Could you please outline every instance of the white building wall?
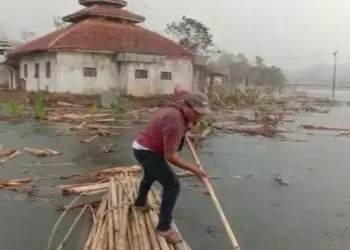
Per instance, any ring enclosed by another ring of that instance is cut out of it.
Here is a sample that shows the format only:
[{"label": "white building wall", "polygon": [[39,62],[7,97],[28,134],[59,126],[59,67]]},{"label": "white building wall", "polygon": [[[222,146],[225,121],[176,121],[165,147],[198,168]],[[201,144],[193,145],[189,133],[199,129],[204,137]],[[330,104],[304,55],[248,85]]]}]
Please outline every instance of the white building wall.
[{"label": "white building wall", "polygon": [[[112,54],[93,53],[81,52],[57,52],[58,70],[57,78],[59,83],[56,91],[61,92],[66,92],[86,94],[98,93],[107,90],[114,89],[118,86],[119,76],[117,65]],[[97,77],[87,77],[83,75],[83,67],[97,68]]]},{"label": "white building wall", "polygon": [[[57,57],[56,53],[42,53],[40,54],[32,55],[23,57],[20,63],[20,77],[26,81],[26,90],[29,91],[45,90],[46,88],[50,91],[55,91],[57,83]],[[48,79],[46,76],[46,65],[47,61],[51,63],[51,75]],[[35,71],[35,64],[39,62],[39,77],[36,79],[34,75]],[[26,64],[27,65],[27,69],[28,74],[25,78],[24,70]]]},{"label": "white building wall", "polygon": [[[179,59],[166,59],[161,63],[146,63],[126,62],[127,66],[125,69],[127,75],[126,77],[128,81],[127,90],[127,95],[140,96],[146,96],[164,94],[172,94],[174,90],[175,85],[180,83],[184,85],[190,89],[192,88],[193,74],[193,68],[191,60]],[[135,78],[135,70],[139,69],[148,70],[148,78],[143,79],[139,79]],[[172,73],[172,80],[161,80],[160,76],[162,71]]]},{"label": "white building wall", "polygon": [[[166,59],[162,62],[151,63],[135,62],[116,62],[115,55],[111,54],[80,52],[58,52],[56,53],[42,53],[30,56],[23,57],[20,64],[20,78],[26,79],[26,90],[31,91],[43,90],[47,89],[51,92],[66,92],[82,94],[87,94],[98,93],[115,89],[123,94],[138,96],[145,96],[165,94],[172,94],[176,84],[180,83],[192,90],[193,78],[193,68],[191,60],[185,59]],[[83,75],[83,67],[97,68],[97,77],[87,77]],[[139,79],[135,78],[135,70],[144,69],[148,70],[148,78],[144,79]],[[169,80],[161,80],[160,76],[162,71],[172,73],[172,78]],[[47,79],[45,69],[47,61],[51,61],[51,77]],[[39,63],[39,78],[34,78],[35,67],[35,63]],[[28,77],[24,78],[24,65],[27,64],[28,70]]]}]

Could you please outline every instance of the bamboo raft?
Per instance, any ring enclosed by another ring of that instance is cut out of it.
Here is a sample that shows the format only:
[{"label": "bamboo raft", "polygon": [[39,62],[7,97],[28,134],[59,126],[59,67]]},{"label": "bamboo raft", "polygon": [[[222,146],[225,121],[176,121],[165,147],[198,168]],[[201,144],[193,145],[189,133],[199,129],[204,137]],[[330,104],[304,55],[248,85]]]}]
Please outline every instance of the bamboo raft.
[{"label": "bamboo raft", "polygon": [[[148,196],[148,204],[151,209],[146,212],[139,212],[134,209],[133,204],[136,198],[140,177],[141,169],[138,165],[130,167],[112,168],[89,174],[88,177],[94,178],[97,182],[60,186],[64,194],[78,194],[79,196],[67,206],[64,207],[62,216],[68,211],[73,208],[82,208],[76,219],[59,245],[56,249],[61,250],[65,244],[76,225],[86,211],[91,210],[93,220],[89,234],[83,250],[112,250],[116,249],[121,250],[189,250],[191,249],[185,241],[175,245],[167,243],[164,238],[157,235],[155,229],[158,221],[158,217],[160,200],[160,192],[154,189],[151,190]],[[80,205],[74,205],[80,196],[103,193],[102,200],[91,203],[84,203]],[[57,227],[59,220],[53,230],[47,249],[50,249],[53,234]],[[190,173],[184,172],[178,175],[187,177]]]}]

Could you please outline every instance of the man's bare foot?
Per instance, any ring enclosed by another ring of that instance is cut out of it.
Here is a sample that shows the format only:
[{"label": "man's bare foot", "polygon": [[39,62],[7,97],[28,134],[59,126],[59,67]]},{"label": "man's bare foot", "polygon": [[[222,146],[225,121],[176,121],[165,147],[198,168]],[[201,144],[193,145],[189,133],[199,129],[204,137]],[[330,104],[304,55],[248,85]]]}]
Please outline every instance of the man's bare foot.
[{"label": "man's bare foot", "polygon": [[172,244],[176,244],[182,241],[183,239],[179,232],[173,227],[172,226],[169,230],[165,231],[161,231],[157,230],[157,234],[160,236],[164,237],[168,243]]}]

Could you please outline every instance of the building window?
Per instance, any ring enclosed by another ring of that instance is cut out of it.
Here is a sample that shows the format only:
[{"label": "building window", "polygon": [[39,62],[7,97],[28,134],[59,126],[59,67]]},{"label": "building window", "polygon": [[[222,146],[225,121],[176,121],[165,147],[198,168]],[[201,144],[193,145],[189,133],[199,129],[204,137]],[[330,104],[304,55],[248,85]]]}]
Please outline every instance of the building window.
[{"label": "building window", "polygon": [[51,76],[51,62],[46,62],[46,66],[45,70],[46,74],[46,78],[50,78]]},{"label": "building window", "polygon": [[135,71],[135,78],[141,79],[145,79],[148,78],[148,71],[146,70],[142,70],[138,69],[136,70]]},{"label": "building window", "polygon": [[35,63],[34,78],[39,78],[40,76],[39,72],[40,70],[39,63]]},{"label": "building window", "polygon": [[172,73],[170,72],[161,72],[160,79],[163,80],[171,80],[172,78]]},{"label": "building window", "polygon": [[28,66],[26,63],[24,66],[24,78],[27,78],[28,76]]},{"label": "building window", "polygon": [[86,77],[97,77],[97,69],[92,67],[84,67],[83,70],[83,76]]}]

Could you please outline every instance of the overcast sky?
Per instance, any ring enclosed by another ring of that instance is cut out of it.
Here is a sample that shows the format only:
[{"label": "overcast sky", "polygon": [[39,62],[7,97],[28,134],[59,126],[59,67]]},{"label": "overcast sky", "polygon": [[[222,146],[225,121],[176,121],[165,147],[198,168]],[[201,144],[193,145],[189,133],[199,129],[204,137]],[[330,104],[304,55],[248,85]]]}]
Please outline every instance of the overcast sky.
[{"label": "overcast sky", "polygon": [[[274,63],[286,68],[298,68],[313,63],[332,62],[332,54],[334,49],[339,49],[339,62],[350,61],[350,0],[344,0],[217,0],[213,1],[205,0],[128,0],[128,9],[147,17],[145,25],[149,28],[159,32],[163,31],[168,22],[180,19],[183,14],[201,21],[210,28],[218,46],[233,53],[243,52],[250,58],[259,55],[267,59],[267,63]],[[76,0],[0,0],[0,22],[4,23],[6,34],[13,39],[20,38],[21,30],[34,31],[41,35],[53,30],[52,16],[63,16],[81,8]]]}]

